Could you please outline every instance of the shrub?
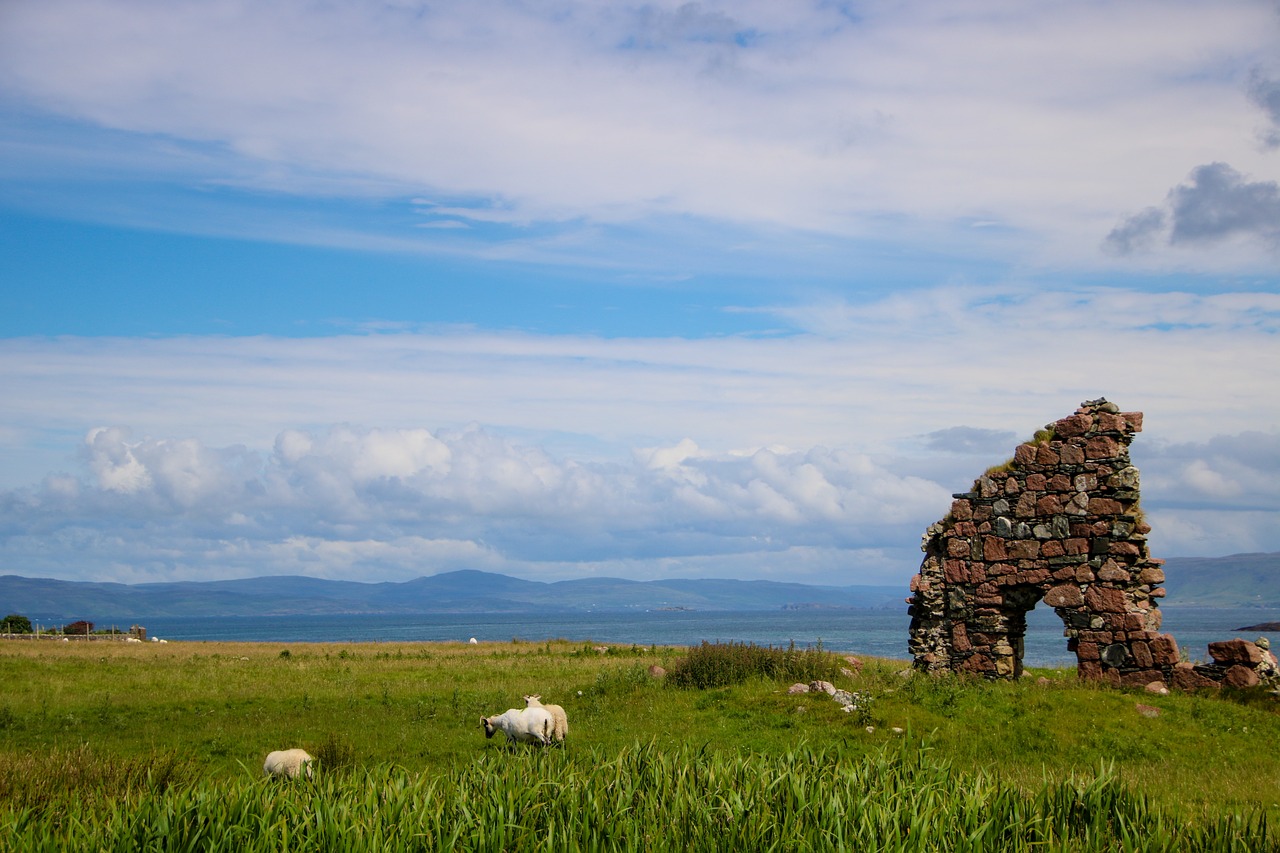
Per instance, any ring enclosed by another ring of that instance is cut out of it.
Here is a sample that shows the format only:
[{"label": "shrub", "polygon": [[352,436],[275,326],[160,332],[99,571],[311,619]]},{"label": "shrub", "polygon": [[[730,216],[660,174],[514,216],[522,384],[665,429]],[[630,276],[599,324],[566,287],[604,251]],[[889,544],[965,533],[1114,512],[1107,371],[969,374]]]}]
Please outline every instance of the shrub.
[{"label": "shrub", "polygon": [[0,621],[0,633],[23,634],[29,634],[33,632],[32,625],[28,617],[18,614],[9,614]]}]

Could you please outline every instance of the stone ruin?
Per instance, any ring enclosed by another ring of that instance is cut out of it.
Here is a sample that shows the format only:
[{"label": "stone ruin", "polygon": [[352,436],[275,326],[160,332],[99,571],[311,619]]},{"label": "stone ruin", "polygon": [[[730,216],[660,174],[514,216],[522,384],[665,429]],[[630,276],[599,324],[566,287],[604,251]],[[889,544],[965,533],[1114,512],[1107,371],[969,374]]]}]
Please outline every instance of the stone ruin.
[{"label": "stone ruin", "polygon": [[1073,415],[1055,422],[1015,449],[1014,459],[981,475],[969,492],[955,495],[949,515],[929,527],[921,542],[925,560],[911,582],[909,646],[916,668],[933,673],[963,672],[1002,680],[1021,676],[1026,614],[1042,601],[1060,616],[1081,678],[1138,687],[1170,685],[1184,689],[1221,685],[1249,686],[1275,672],[1275,659],[1267,649],[1241,639],[1209,645],[1214,664],[1182,663],[1175,638],[1162,632],[1158,600],[1164,596],[1162,560],[1150,558],[1139,497],[1139,472],[1129,460],[1128,445],[1142,428],[1142,413],[1126,412],[1101,398],[1084,403]]}]

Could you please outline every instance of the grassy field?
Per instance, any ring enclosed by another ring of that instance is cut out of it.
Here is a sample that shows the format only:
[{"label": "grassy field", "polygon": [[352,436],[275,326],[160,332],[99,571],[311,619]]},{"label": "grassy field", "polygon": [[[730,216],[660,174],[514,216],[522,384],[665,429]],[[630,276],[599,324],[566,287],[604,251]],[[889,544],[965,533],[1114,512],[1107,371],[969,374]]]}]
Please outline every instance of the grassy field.
[{"label": "grassy field", "polygon": [[[455,843],[474,849],[633,849],[678,836],[678,847],[710,839],[796,850],[839,847],[914,838],[901,849],[1125,849],[1130,834],[1141,849],[1280,849],[1266,829],[1280,819],[1280,721],[1274,696],[1160,696],[1080,684],[1072,671],[1035,671],[1016,685],[907,675],[902,661],[866,660],[860,674],[835,677],[836,685],[866,697],[861,713],[848,714],[826,695],[787,695],[788,679],[754,676],[726,686],[681,689],[648,674],[651,664],[674,669],[689,649],[612,647],[606,653],[568,642],[481,644],[135,644],[95,642],[0,642],[0,834],[0,847],[59,849],[74,841],[111,849],[324,849],[323,833],[345,825],[346,849],[403,849],[390,835],[409,832],[419,850]],[[521,704],[525,692],[565,706],[571,729],[564,749],[508,751],[501,736],[485,740],[478,719]],[[261,761],[269,750],[301,745],[321,759],[318,779],[310,785],[272,786],[262,779]],[[590,816],[603,809],[627,820],[597,827]],[[1019,837],[1009,828],[1027,823],[1041,828]]]}]

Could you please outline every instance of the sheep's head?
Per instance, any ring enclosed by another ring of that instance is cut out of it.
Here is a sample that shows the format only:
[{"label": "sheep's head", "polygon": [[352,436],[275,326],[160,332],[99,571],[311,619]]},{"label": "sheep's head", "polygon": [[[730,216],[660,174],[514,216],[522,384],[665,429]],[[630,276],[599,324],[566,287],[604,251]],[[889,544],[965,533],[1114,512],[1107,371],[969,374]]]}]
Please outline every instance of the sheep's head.
[{"label": "sheep's head", "polygon": [[491,722],[491,718],[482,717],[481,721],[481,725],[485,732],[486,738],[492,738],[496,730],[495,725]]},{"label": "sheep's head", "polygon": [[524,695],[523,697],[526,702],[526,706],[529,707],[540,705],[540,695],[536,694],[532,695]]}]

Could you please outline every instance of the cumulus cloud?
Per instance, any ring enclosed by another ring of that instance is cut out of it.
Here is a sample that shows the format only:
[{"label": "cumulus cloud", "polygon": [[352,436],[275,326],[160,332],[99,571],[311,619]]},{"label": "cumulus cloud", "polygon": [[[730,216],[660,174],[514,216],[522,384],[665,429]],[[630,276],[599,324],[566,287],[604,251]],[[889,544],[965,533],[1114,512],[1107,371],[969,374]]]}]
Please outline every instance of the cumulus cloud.
[{"label": "cumulus cloud", "polygon": [[[33,531],[43,531],[43,546],[99,578],[116,562],[181,570],[203,565],[213,573],[301,573],[365,578],[410,577],[453,568],[485,568],[546,575],[536,564],[564,567],[662,560],[678,574],[715,556],[799,549],[868,549],[893,541],[887,534],[946,501],[941,487],[920,478],[896,475],[861,455],[818,448],[804,453],[760,450],[748,455],[691,454],[689,448],[657,449],[627,465],[556,459],[540,449],[503,440],[478,428],[433,434],[423,429],[359,429],[343,425],[318,434],[292,430],[279,434],[273,453],[246,456],[242,448],[208,448],[193,439],[132,439],[125,428],[94,428],[84,440],[85,472],[74,489],[62,478],[0,496],[12,527],[3,540],[9,561],[32,557]],[[851,566],[847,583],[860,576]]]},{"label": "cumulus cloud", "polygon": [[1248,92],[1250,98],[1263,112],[1270,126],[1260,134],[1264,144],[1270,148],[1280,147],[1280,81],[1267,76],[1259,69],[1254,69],[1250,78]]},{"label": "cumulus cloud", "polygon": [[1108,235],[1105,246],[1116,253],[1127,254],[1150,247],[1162,239],[1172,246],[1205,245],[1239,237],[1254,238],[1273,248],[1280,246],[1280,186],[1274,181],[1251,181],[1227,164],[1218,162],[1196,167],[1187,181],[1170,191],[1167,201],[1168,213],[1158,208],[1149,208],[1125,220]]},{"label": "cumulus cloud", "polygon": [[1016,434],[1007,431],[958,426],[932,432],[925,436],[928,449],[956,453],[997,453],[1008,450],[1016,445]]},{"label": "cumulus cloud", "polygon": [[[695,340],[542,335],[442,329],[322,338],[16,339],[0,341],[0,423],[12,439],[0,448],[0,554],[13,572],[88,570],[100,579],[218,572],[237,576],[282,571],[393,580],[465,565],[545,578],[605,574],[770,576],[794,554],[826,582],[853,582],[896,565],[905,577],[918,566],[918,533],[946,512],[951,497],[1046,423],[1101,395],[1147,417],[1132,452],[1144,475],[1144,503],[1152,513],[1219,513],[1253,542],[1277,548],[1280,401],[1258,389],[1280,387],[1280,295],[1264,293],[1153,293],[1103,288],[1053,292],[950,288],[919,296],[777,309],[791,333]],[[1174,521],[1152,533],[1160,554],[1172,557],[1175,534]],[[1221,538],[1186,540],[1187,547],[1227,546]]]}]

